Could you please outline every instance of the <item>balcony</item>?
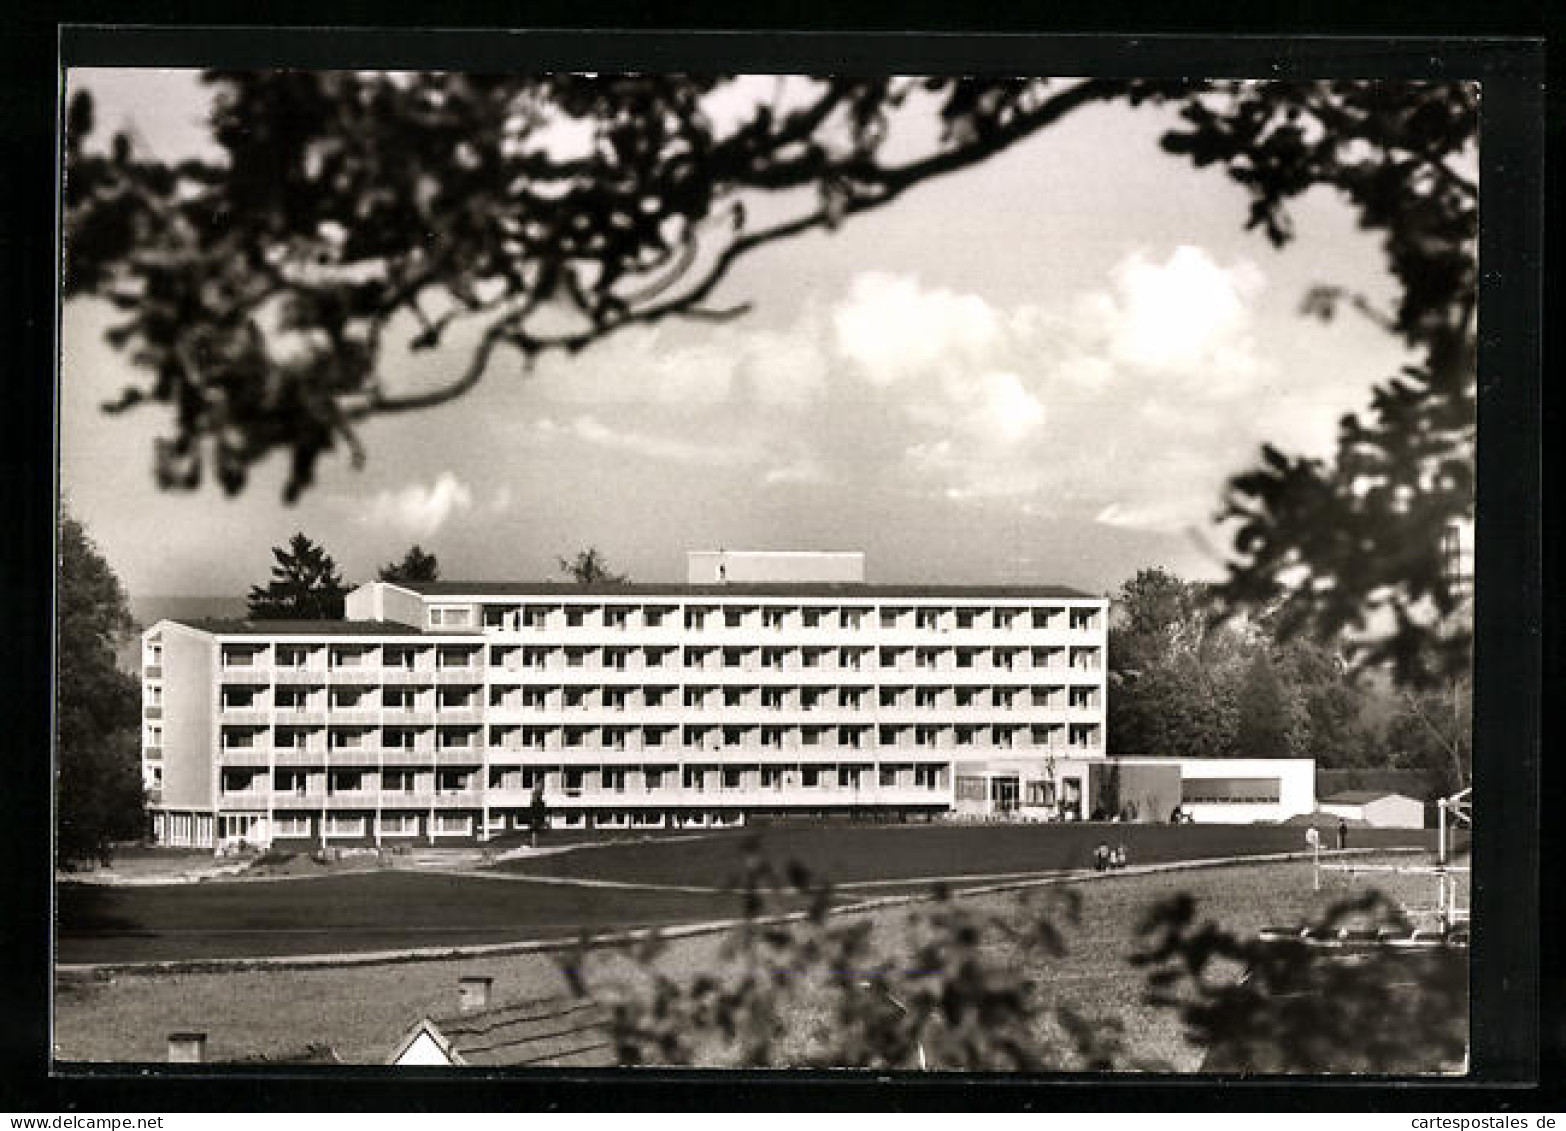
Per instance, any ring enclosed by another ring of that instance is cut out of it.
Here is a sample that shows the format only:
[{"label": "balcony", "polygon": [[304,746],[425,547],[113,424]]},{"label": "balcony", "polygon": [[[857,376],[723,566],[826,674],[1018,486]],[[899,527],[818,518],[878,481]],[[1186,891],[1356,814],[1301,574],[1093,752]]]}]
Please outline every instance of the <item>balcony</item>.
[{"label": "balcony", "polygon": [[336,684],[379,684],[384,670],[377,665],[353,665],[351,666],[337,666],[329,669],[328,676],[330,682]]},{"label": "balcony", "polygon": [[484,757],[483,747],[476,746],[461,748],[443,748],[429,753],[429,761],[436,765],[477,765],[482,764]]},{"label": "balcony", "polygon": [[267,725],[271,720],[270,712],[268,708],[252,706],[244,707],[234,707],[224,706],[221,710],[219,720],[221,724],[232,725]]},{"label": "balcony", "polygon": [[484,670],[478,663],[465,666],[451,666],[439,668],[432,673],[438,685],[481,685],[484,681]]},{"label": "balcony", "polygon": [[324,669],[313,667],[280,666],[274,669],[273,673],[276,683],[286,685],[321,685],[327,681],[327,673]]},{"label": "balcony", "polygon": [[259,747],[225,747],[220,750],[220,763],[225,766],[265,766],[270,764],[272,751],[267,746]]},{"label": "balcony", "polygon": [[331,706],[329,710],[329,720],[334,725],[378,725],[381,720],[381,710],[375,707],[345,707]]},{"label": "balcony", "polygon": [[387,667],[379,671],[379,683],[388,686],[428,686],[434,683],[436,672],[432,669],[412,669],[401,667]]},{"label": "balcony", "polygon": [[161,664],[152,663],[144,665],[143,672],[143,677],[149,679],[157,679],[162,677],[163,671]]},{"label": "balcony", "polygon": [[144,717],[148,719],[161,719],[163,715],[162,707],[158,705],[145,705],[143,709]]},{"label": "balcony", "polygon": [[223,682],[241,684],[264,684],[272,682],[273,668],[269,665],[223,665],[220,670],[220,678]]},{"label": "balcony", "polygon": [[325,760],[334,766],[372,766],[379,765],[381,761],[381,748],[374,746],[350,747],[334,748],[327,751]]},{"label": "balcony", "polygon": [[434,721],[441,725],[476,724],[484,720],[484,708],[479,706],[436,706],[434,714]]}]

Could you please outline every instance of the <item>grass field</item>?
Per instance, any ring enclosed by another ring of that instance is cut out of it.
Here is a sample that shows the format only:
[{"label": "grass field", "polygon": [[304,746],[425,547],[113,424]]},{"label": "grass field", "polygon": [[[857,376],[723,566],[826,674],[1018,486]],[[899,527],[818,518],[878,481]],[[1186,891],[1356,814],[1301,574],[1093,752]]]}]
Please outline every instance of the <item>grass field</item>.
[{"label": "grass field", "polygon": [[[622,842],[508,862],[491,878],[405,871],[374,871],[275,881],[230,881],[122,887],[60,883],[58,893],[57,961],[67,964],[289,955],[451,946],[571,937],[584,928],[594,931],[731,918],[738,913],[738,898],[722,890],[737,884],[748,845],[779,865],[792,860],[844,887],[843,899],[917,890],[928,880],[948,877],[956,888],[988,879],[1086,867],[1097,842],[1124,843],[1133,864],[1252,855],[1300,850],[1303,833],[1297,828],[1260,826],[1043,825],[1035,826],[920,825],[785,827],[638,843]],[[1424,845],[1431,833],[1355,829],[1354,843],[1364,847]],[[660,885],[691,890],[587,886],[595,882]],[[529,882],[529,878],[587,883]]]},{"label": "grass field", "polygon": [[[405,1028],[425,1013],[444,1014],[454,1010],[458,977],[482,973],[495,978],[495,992],[504,999],[561,992],[565,984],[553,958],[544,953],[350,968],[117,976],[112,979],[62,978],[56,986],[55,1055],[64,1061],[161,1061],[167,1033],[190,1028],[209,1032],[209,1055],[217,1060],[296,1051],[312,1041],[330,1044],[347,1063],[382,1063]],[[1302,920],[1368,882],[1334,878],[1322,893],[1312,892],[1310,866],[1304,863],[1241,864],[1169,874],[1109,875],[1082,881],[1081,921],[1065,930],[1068,952],[1061,960],[1017,955],[1018,974],[1035,980],[1042,1005],[1068,1005],[1089,1016],[1116,1018],[1124,1027],[1129,1057],[1165,1062],[1175,1072],[1196,1070],[1203,1054],[1184,1040],[1178,1018],[1143,1002],[1143,973],[1129,963],[1136,927],[1153,901],[1180,890],[1196,897],[1200,913],[1239,933]],[[659,969],[680,980],[719,968],[720,936],[702,936],[673,942],[660,960]],[[801,1053],[832,1021],[816,1000],[804,994],[786,1020]],[[873,924],[878,948],[892,958],[906,936],[907,908],[887,908],[865,913]],[[1374,883],[1405,901],[1428,900],[1428,881],[1383,874]],[[1004,915],[1016,913],[1018,895],[965,896],[974,908]],[[702,1063],[723,1064],[728,1050],[719,1044],[704,1051]],[[494,881],[472,881],[498,897],[509,885]],[[590,985],[615,973],[589,964]],[[302,891],[325,880],[286,885]]]},{"label": "grass field", "polygon": [[[739,878],[744,845],[755,842],[761,854],[778,864],[793,860],[839,885],[1066,870],[1090,867],[1095,844],[1125,845],[1132,864],[1297,852],[1304,849],[1304,830],[1293,826],[1084,824],[989,825],[936,824],[932,825],[867,825],[763,827],[688,839],[585,847],[558,855],[516,859],[497,867],[513,874],[723,887]],[[1434,847],[1435,833],[1421,830],[1354,829],[1350,847]]]}]

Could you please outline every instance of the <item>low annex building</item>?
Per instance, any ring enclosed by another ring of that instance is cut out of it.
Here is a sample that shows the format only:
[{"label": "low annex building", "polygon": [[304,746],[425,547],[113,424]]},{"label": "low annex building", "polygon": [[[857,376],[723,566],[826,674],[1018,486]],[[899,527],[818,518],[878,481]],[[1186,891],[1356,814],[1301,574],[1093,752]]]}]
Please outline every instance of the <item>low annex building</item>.
[{"label": "low annex building", "polygon": [[868,584],[861,553],[692,553],[684,584],[368,583],[350,593],[340,622],[162,620],[143,634],[144,767],[156,839],[163,844],[213,846],[239,841],[309,846],[472,842],[527,827],[533,796],[543,797],[552,827],[627,829],[736,826],[757,815],[881,814],[898,817],[1011,812],[1082,819],[1091,813],[1086,767],[1104,760],[1108,601],[1068,587]]}]

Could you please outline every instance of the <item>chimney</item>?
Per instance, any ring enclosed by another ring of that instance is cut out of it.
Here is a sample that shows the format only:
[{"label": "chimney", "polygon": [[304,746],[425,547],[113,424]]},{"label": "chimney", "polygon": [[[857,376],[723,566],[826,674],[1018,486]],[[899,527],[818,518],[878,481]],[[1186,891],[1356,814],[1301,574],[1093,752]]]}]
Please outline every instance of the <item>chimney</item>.
[{"label": "chimney", "polygon": [[489,1008],[493,979],[488,976],[464,976],[459,979],[459,1011],[465,1014]]},{"label": "chimney", "polygon": [[197,1064],[204,1063],[207,1037],[205,1032],[176,1032],[169,1034],[167,1041],[167,1059],[169,1063],[184,1063]]}]

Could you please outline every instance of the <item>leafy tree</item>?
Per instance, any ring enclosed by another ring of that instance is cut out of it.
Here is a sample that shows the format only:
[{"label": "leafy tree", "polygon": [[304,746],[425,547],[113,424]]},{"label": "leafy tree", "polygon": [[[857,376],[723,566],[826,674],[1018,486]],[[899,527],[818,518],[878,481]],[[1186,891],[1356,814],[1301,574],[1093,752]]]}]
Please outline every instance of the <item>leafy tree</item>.
[{"label": "leafy tree", "polygon": [[379,571],[379,580],[386,582],[433,582],[439,579],[440,571],[436,555],[423,551],[416,543],[408,550],[400,561],[392,562],[381,567]]},{"label": "leafy tree", "polygon": [[1251,659],[1239,689],[1238,704],[1238,728],[1235,741],[1238,753],[1245,757],[1282,758],[1290,756],[1289,723],[1286,704],[1269,658],[1259,650]]},{"label": "leafy tree", "polygon": [[303,620],[337,619],[343,617],[345,597],[348,591],[334,561],[327,552],[302,533],[295,533],[287,547],[273,547],[275,563],[272,569],[272,578],[266,586],[253,586],[247,599],[249,616],[255,619],[272,620],[298,619]]},{"label": "leafy tree", "polygon": [[1472,688],[1468,681],[1455,681],[1446,688],[1405,691],[1400,695],[1400,709],[1388,723],[1385,744],[1395,768],[1422,770],[1426,773],[1432,793],[1448,797],[1472,784]]},{"label": "leafy tree", "polygon": [[62,868],[95,861],[110,862],[113,842],[141,836],[145,832],[144,799],[140,770],[141,693],[138,681],[115,665],[115,648],[135,627],[121,584],[80,522],[63,513],[59,528],[56,621],[56,669],[57,803],[56,860]]},{"label": "leafy tree", "polygon": [[[114,406],[170,405],[176,428],[155,450],[160,484],[194,489],[208,464],[225,491],[241,491],[253,463],[279,450],[291,460],[285,498],[309,487],[320,455],[342,444],[362,463],[356,426],[365,419],[447,403],[475,387],[503,345],[530,360],[549,350],[574,352],[624,328],[672,318],[724,320],[746,308],[711,304],[733,265],[765,246],[887,206],[921,183],[977,164],[1095,103],[1172,105],[1181,122],[1162,137],[1166,151],[1225,170],[1252,198],[1245,224],[1281,247],[1293,238],[1288,203],[1318,186],[1339,194],[1366,230],[1378,233],[1400,292],[1391,311],[1328,283],[1306,295],[1305,311],[1327,319],[1346,306],[1374,320],[1419,358],[1376,388],[1370,413],[1344,418],[1334,461],[1294,458],[1268,445],[1258,467],[1231,480],[1222,509],[1237,531],[1224,600],[1238,609],[1280,608],[1284,634],[1351,635],[1357,661],[1389,661],[1408,685],[1467,670],[1469,634],[1432,635],[1457,600],[1440,564],[1441,533],[1452,519],[1472,519],[1476,373],[1477,83],[1372,81],[1198,81],[832,78],[802,82],[797,100],[765,103],[723,127],[703,107],[734,80],[695,76],[536,76],[213,71],[212,131],[221,159],[158,162],[117,134],[105,152],[89,147],[94,107],[78,94],[67,112],[65,197],[66,295],[101,294],[127,315],[108,335],[151,375]],[[471,354],[442,389],[403,394],[381,383],[389,348],[435,349],[460,322],[477,329]],[[931,140],[910,152],[887,145],[897,123],[924,115],[941,123]],[[594,140],[581,154],[551,151],[564,126]],[[802,204],[792,215],[746,205],[766,195]]]},{"label": "leafy tree", "polygon": [[629,581],[628,575],[610,570],[604,555],[594,547],[590,547],[571,558],[557,557],[559,569],[580,585],[604,584],[622,584]]},{"label": "leafy tree", "polygon": [[531,844],[536,847],[540,835],[548,829],[548,806],[544,796],[544,789],[542,781],[536,784],[531,796],[527,811],[527,817]]}]

